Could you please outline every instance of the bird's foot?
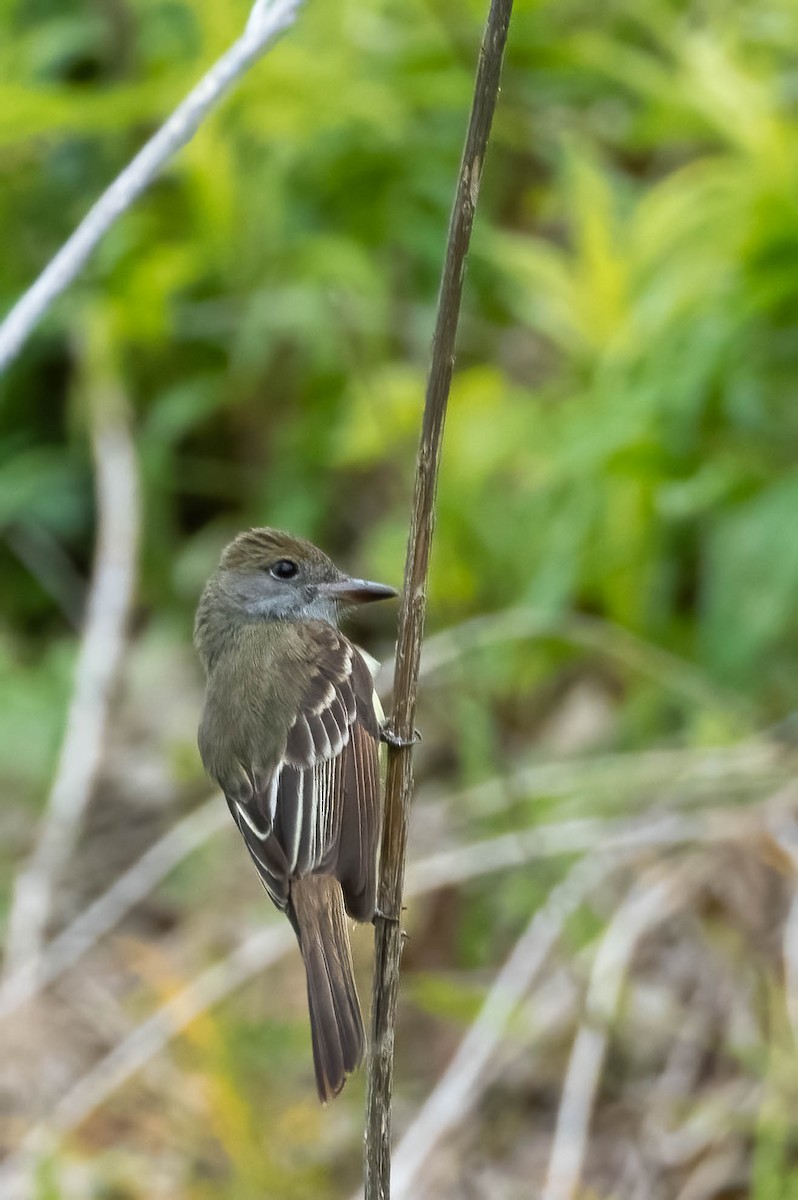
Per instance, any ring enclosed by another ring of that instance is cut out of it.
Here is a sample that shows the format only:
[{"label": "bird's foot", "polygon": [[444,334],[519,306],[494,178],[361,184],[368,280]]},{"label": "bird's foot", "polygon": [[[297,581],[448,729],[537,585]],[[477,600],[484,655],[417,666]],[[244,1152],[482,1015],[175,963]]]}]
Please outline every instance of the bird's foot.
[{"label": "bird's foot", "polygon": [[376,924],[376,921],[379,919],[391,924],[399,924],[401,919],[397,916],[390,915],[382,911],[379,907],[375,907],[374,913],[372,919],[372,924]]},{"label": "bird's foot", "polygon": [[422,741],[421,733],[415,728],[412,737],[408,740],[397,733],[389,727],[387,722],[380,726],[380,740],[386,744],[395,748],[408,748]]}]

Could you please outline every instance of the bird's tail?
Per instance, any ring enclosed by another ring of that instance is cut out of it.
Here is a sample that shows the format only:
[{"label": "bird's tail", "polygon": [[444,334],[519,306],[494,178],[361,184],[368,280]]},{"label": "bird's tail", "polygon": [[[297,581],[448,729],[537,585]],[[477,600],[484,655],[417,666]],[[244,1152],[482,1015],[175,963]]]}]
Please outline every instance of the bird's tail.
[{"label": "bird's tail", "polygon": [[305,966],[315,1071],[319,1096],[325,1103],[341,1092],[347,1075],[359,1065],[364,1055],[365,1033],[354,977],[352,959],[342,893],[340,883],[330,875],[309,875],[292,882],[289,914],[296,929]]}]

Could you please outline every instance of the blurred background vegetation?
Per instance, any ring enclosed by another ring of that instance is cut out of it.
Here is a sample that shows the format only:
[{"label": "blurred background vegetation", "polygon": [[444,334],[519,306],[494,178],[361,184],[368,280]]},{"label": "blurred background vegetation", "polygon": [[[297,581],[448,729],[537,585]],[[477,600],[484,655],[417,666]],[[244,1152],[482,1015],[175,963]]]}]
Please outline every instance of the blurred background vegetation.
[{"label": "blurred background vegetation", "polygon": [[[798,8],[792,0],[518,1],[471,256],[442,470],[428,629],[459,629],[456,654],[426,685],[417,830],[425,852],[547,822],[663,810],[671,799],[763,814],[792,773],[791,751],[758,733],[785,721],[798,697]],[[481,0],[314,0],[279,46],[248,75],[103,245],[0,383],[0,756],[3,905],[33,843],[63,731],[97,526],[88,425],[108,389],[126,408],[136,444],[144,510],[135,616],[100,779],[72,871],[60,885],[59,926],[208,794],[193,741],[202,687],[189,642],[196,598],[226,539],[244,526],[267,523],[307,535],[354,571],[398,584],[439,270],[486,4]],[[678,916],[647,938],[613,1035],[586,1166],[592,1196],[797,1196],[794,1061],[781,938],[790,892],[789,858],[757,835],[678,852],[699,874]],[[316,1108],[296,954],[208,1013],[57,1148],[30,1195],[45,1197],[345,1197],[358,1182],[362,1080],[325,1112]],[[141,143],[245,24],[244,0],[3,0],[0,4],[0,303],[10,307]],[[0,1140],[9,1151],[75,1079],[169,995],[273,916],[229,831],[191,857],[66,981],[17,1016],[0,1086]],[[555,858],[443,890],[412,905],[398,1065],[399,1131],[443,1070],[500,964],[569,862]],[[520,1196],[540,1184],[590,964],[631,875],[622,872],[571,919],[547,983],[563,976],[574,993],[542,1042],[530,1007],[504,1043],[505,1064],[437,1163],[432,1196]],[[696,1012],[705,1016],[688,1085],[662,1098],[674,1036]],[[390,658],[394,615],[386,608],[354,631],[373,653]],[[547,764],[559,767],[533,787],[511,782],[489,806],[474,786]],[[514,633],[481,639],[467,618],[512,610]],[[692,1135],[678,1152],[649,1126],[667,1100],[667,1122]],[[359,940],[367,995],[369,937]]]}]

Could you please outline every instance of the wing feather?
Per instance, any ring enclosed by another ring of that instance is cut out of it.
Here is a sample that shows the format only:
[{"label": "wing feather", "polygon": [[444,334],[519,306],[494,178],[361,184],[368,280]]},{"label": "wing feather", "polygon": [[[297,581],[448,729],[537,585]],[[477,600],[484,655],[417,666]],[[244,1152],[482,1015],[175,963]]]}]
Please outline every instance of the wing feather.
[{"label": "wing feather", "polygon": [[296,719],[290,731],[286,749],[286,762],[299,767],[312,763],[315,757],[314,740],[308,721],[304,714],[299,714]]},{"label": "wing feather", "polygon": [[315,873],[331,874],[341,882],[347,911],[358,920],[371,920],[376,900],[376,860],[380,831],[381,810],[378,766],[379,724],[375,710],[372,676],[361,655],[336,628],[323,622],[309,622],[304,628],[314,664],[295,715],[287,731],[284,754],[268,775],[250,768],[247,773],[253,782],[253,795],[245,800],[238,797],[227,800],[264,884],[273,900],[282,908],[287,906],[291,879]]}]

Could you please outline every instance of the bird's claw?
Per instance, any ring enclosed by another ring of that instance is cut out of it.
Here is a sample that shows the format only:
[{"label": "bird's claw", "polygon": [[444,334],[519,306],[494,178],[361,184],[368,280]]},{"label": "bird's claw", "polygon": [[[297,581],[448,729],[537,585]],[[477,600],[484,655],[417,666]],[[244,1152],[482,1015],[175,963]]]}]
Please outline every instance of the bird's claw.
[{"label": "bird's claw", "polygon": [[380,725],[380,740],[386,744],[395,748],[408,748],[422,741],[422,736],[418,729],[414,729],[412,737],[407,739],[398,734],[386,724]]}]

